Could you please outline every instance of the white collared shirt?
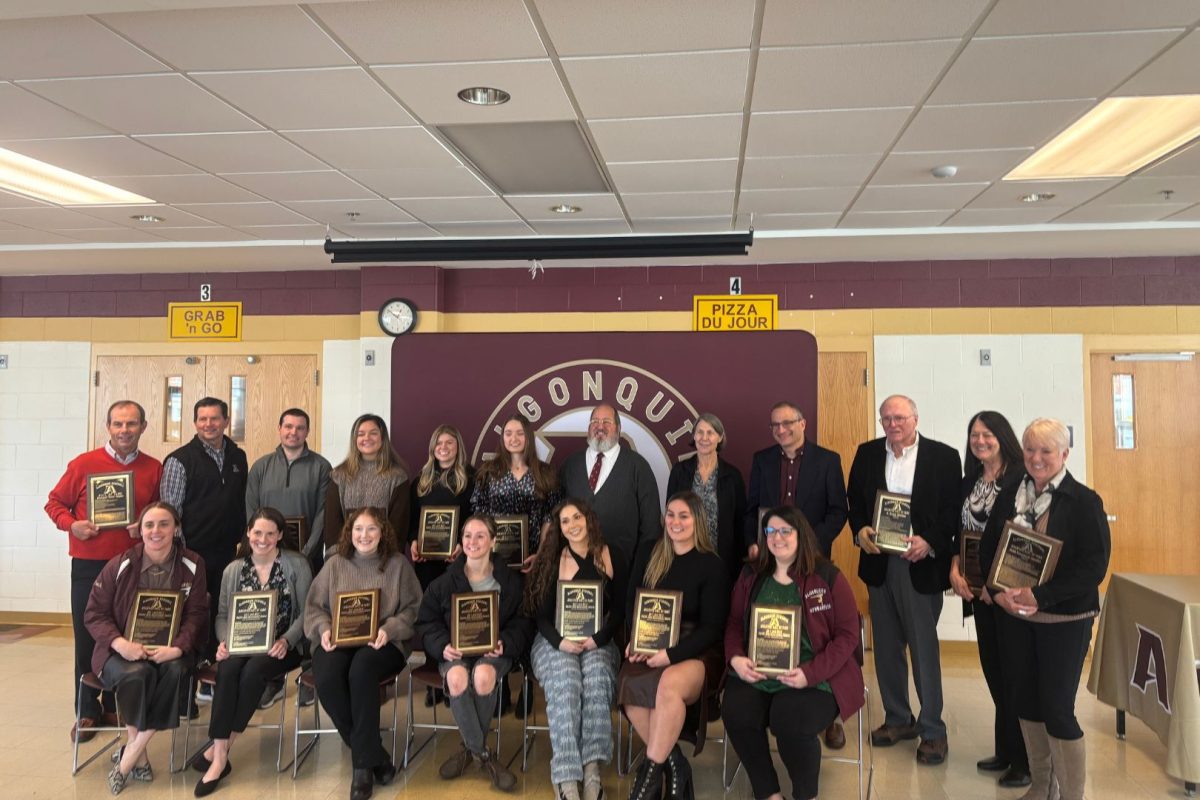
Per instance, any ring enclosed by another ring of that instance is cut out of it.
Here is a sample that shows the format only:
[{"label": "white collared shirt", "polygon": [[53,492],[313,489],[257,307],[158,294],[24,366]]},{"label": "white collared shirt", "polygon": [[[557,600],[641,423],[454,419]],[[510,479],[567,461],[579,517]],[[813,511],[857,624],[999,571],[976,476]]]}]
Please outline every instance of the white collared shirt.
[{"label": "white collared shirt", "polygon": [[[620,453],[621,448],[618,443],[610,450],[604,453],[604,457],[601,463],[601,468],[594,492],[598,492],[611,472]],[[599,452],[590,447],[586,450],[585,459],[586,476],[590,476]]]},{"label": "white collared shirt", "polygon": [[896,456],[890,444],[885,441],[886,456],[885,476],[888,491],[901,494],[911,495],[914,481],[915,469],[920,438],[918,433],[913,444],[902,449],[900,457]]},{"label": "white collared shirt", "polygon": [[122,456],[115,451],[110,442],[106,442],[104,448],[109,456],[114,460],[124,466],[132,464],[139,457],[139,451],[136,449],[126,456]]}]

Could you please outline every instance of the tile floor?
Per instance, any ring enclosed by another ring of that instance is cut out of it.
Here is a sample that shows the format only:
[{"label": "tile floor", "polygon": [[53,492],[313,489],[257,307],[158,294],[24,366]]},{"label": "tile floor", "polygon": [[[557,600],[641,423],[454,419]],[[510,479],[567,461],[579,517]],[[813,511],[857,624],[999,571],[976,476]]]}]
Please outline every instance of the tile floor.
[{"label": "tile floor", "polygon": [[[0,641],[0,797],[10,800],[29,798],[107,798],[107,758],[71,777],[71,748],[68,732],[74,714],[69,696],[71,639],[70,629],[3,626]],[[943,658],[947,722],[950,732],[950,758],[945,765],[933,768],[918,766],[913,759],[914,741],[875,751],[874,797],[884,800],[903,798],[970,800],[1016,800],[1021,791],[998,789],[992,777],[975,771],[974,761],[990,754],[992,708],[975,656],[954,651]],[[1087,734],[1090,773],[1087,797],[1091,800],[1136,800],[1184,796],[1183,786],[1164,773],[1165,749],[1145,725],[1130,717],[1126,742],[1114,738],[1114,712],[1081,689],[1078,702],[1079,716]],[[250,731],[232,752],[233,773],[214,796],[223,800],[319,799],[348,797],[350,756],[334,735],[324,737],[296,778],[274,772],[274,741],[267,732]],[[490,797],[495,794],[483,777],[473,771],[452,783],[439,780],[437,766],[458,744],[453,734],[442,734],[436,744],[426,748],[391,787],[378,787],[375,797],[425,799],[429,793],[447,800]],[[532,800],[551,800],[555,795],[548,778],[549,745],[545,733],[536,738],[528,772],[520,774],[518,721],[504,717],[504,758],[516,755],[517,794]],[[190,771],[172,776],[166,772],[169,736],[161,733],[150,746],[157,779],[149,785],[132,782],[121,795],[129,800],[191,797],[197,774]],[[698,800],[721,800],[721,745],[711,741],[695,763]],[[857,793],[857,776],[853,766],[830,764],[822,771],[822,798],[852,798]],[[625,800],[630,783],[610,769],[604,775],[609,800]],[[751,800],[748,780],[739,774],[729,796],[731,800]],[[854,720],[846,731],[851,740],[844,753],[853,753]],[[878,698],[872,696],[873,718],[879,720]],[[429,711],[418,701],[419,718],[428,718]],[[290,756],[290,735],[285,745],[285,762]]]}]

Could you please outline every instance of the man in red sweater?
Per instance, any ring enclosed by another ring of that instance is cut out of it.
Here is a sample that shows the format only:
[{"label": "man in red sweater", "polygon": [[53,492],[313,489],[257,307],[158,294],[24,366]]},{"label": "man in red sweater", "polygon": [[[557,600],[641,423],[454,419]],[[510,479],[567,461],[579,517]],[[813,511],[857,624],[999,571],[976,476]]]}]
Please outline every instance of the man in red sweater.
[{"label": "man in red sweater", "polygon": [[[49,495],[45,510],[58,528],[70,534],[68,540],[71,559],[71,604],[75,644],[75,671],[71,697],[73,706],[80,676],[89,671],[94,642],[84,623],[84,615],[92,585],[109,559],[122,553],[140,538],[136,518],[145,506],[158,500],[162,463],[138,450],[139,439],[146,429],[145,409],[131,399],[115,402],[107,411],[106,424],[110,440],[103,447],[81,454],[68,464],[66,471]],[[88,475],[132,471],[135,521],[129,526],[99,528],[89,520]],[[102,712],[97,692],[84,688],[80,728],[94,727]],[[91,739],[95,734],[81,729],[78,734],[81,742]],[[77,732],[72,725],[71,734],[73,741]]]}]

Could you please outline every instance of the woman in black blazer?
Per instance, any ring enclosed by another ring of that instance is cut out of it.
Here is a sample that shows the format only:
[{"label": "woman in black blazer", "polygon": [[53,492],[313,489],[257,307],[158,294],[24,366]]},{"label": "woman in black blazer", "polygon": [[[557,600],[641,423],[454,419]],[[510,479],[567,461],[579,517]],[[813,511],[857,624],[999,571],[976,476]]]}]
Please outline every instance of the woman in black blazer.
[{"label": "woman in black blazer", "polygon": [[1029,760],[1032,783],[1027,796],[1034,797],[1048,793],[1056,779],[1062,800],[1082,800],[1086,771],[1086,754],[1082,731],[1075,716],[1075,700],[1095,618],[1099,613],[1099,587],[1107,572],[1111,552],[1110,533],[1101,497],[1073,478],[1064,466],[1069,452],[1069,431],[1061,421],[1041,418],[1030,423],[1023,435],[1025,474],[1020,483],[997,498],[980,544],[981,566],[987,575],[1007,521],[1038,531],[1063,543],[1058,561],[1051,578],[1035,588],[984,589],[1005,613],[998,619],[1006,674],[1021,676],[1014,682],[1016,709]]},{"label": "woman in black blazer", "polygon": [[667,497],[686,491],[696,492],[705,506],[708,528],[717,537],[711,544],[725,564],[732,585],[743,565],[745,554],[741,535],[746,508],[746,494],[743,476],[737,468],[717,455],[725,445],[725,429],[719,418],[710,413],[703,413],[698,416],[694,431],[695,457],[679,462],[673,467],[668,479]]},{"label": "woman in black blazer", "polygon": [[[976,763],[980,770],[1003,772],[998,782],[1005,787],[1022,787],[1030,783],[1028,762],[1013,700],[1014,677],[1005,674],[996,616],[1005,614],[990,599],[976,598],[964,577],[959,555],[960,541],[956,536],[952,549],[950,580],[953,589],[964,601],[964,616],[974,616],[981,667],[995,707],[994,754]],[[980,411],[969,422],[962,488],[962,530],[979,533],[984,530],[998,496],[1019,483],[1024,473],[1021,446],[1010,424],[1004,416],[994,411]]]}]

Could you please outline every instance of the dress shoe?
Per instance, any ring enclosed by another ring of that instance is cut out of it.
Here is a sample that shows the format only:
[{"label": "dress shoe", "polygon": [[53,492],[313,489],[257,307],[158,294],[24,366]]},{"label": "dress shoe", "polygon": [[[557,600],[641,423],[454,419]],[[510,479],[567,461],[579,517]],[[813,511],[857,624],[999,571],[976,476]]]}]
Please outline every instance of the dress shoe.
[{"label": "dress shoe", "polygon": [[911,718],[908,724],[900,726],[890,726],[885,723],[871,733],[871,744],[876,747],[890,747],[902,740],[909,740],[916,739],[918,735],[915,720]]},{"label": "dress shoe", "polygon": [[948,753],[948,741],[946,737],[935,739],[922,739],[917,749],[916,758],[918,763],[926,765],[937,765],[944,762]]},{"label": "dress shoe", "polygon": [[216,791],[221,781],[231,773],[232,767],[231,762],[227,761],[226,765],[217,778],[207,783],[202,776],[195,786],[194,793],[194,797],[204,797]]},{"label": "dress shoe", "polygon": [[352,780],[350,790],[350,800],[367,800],[373,795],[373,777],[371,768],[354,768],[352,774]]},{"label": "dress shoe", "polygon": [[1015,766],[1011,766],[998,781],[1000,786],[1007,788],[1018,788],[1029,786],[1032,781],[1029,771]]},{"label": "dress shoe", "polygon": [[835,719],[825,731],[824,736],[825,743],[828,748],[834,750],[839,750],[845,747],[846,743],[845,733],[842,725]]},{"label": "dress shoe", "polygon": [[998,755],[994,755],[978,761],[976,765],[978,769],[983,771],[998,772],[1007,770],[1009,767],[1009,761]]},{"label": "dress shoe", "polygon": [[389,762],[385,762],[384,764],[378,765],[372,768],[372,772],[375,783],[384,786],[389,785],[396,778],[397,770],[395,766]]},{"label": "dress shoe", "polygon": [[190,763],[191,768],[195,771],[205,775],[211,766],[211,762],[204,754],[203,750],[194,757]]},{"label": "dress shoe", "polygon": [[95,738],[96,733],[88,729],[95,727],[96,723],[94,719],[86,717],[81,717],[77,724],[73,724],[70,730],[70,737],[72,742],[75,742],[77,738],[79,743],[85,743],[90,741]]}]

